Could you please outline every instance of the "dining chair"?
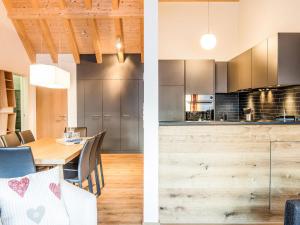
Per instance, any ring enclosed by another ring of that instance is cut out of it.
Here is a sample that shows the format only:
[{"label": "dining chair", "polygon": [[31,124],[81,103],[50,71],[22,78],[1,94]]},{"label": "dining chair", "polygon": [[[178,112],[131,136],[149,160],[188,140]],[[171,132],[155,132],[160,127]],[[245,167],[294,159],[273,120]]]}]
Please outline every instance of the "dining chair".
[{"label": "dining chair", "polygon": [[3,147],[1,148],[5,147],[1,137],[0,135],[0,148]]},{"label": "dining chair", "polygon": [[94,171],[96,186],[96,190],[97,188],[96,194],[98,197],[101,193],[101,189],[99,179],[99,177],[97,165],[97,157],[99,142],[101,141],[102,133],[99,133],[99,134],[95,136],[95,141],[92,148],[90,158],[90,173],[91,175]]},{"label": "dining chair", "polygon": [[80,137],[87,137],[87,127],[65,127],[64,133],[65,131],[66,133],[68,129],[74,129],[74,132],[78,132],[80,133]]},{"label": "dining chair", "polygon": [[24,130],[26,131],[22,131],[17,133],[19,137],[20,141],[21,139],[22,144],[26,144],[32,142],[36,141],[35,140],[35,138],[31,130]]},{"label": "dining chair", "polygon": [[[100,140],[98,144],[97,151],[97,156],[96,161],[97,159],[96,167],[98,167],[98,164],[100,168],[101,178],[102,187],[106,186],[105,185],[104,178],[104,174],[102,160],[102,147],[103,143],[106,133],[106,131],[104,131],[101,133],[101,137]],[[96,170],[98,171],[97,168]]]},{"label": "dining chair", "polygon": [[[77,183],[82,189],[82,184],[84,180],[88,180],[89,187],[89,191],[93,194],[93,189],[91,180],[90,171],[90,157],[94,142],[95,142],[95,136],[91,138],[87,139],[84,145],[79,158],[79,162],[77,168],[68,167],[68,165],[64,165],[64,176],[65,180],[70,182],[74,184]],[[70,165],[74,167],[74,164]]]},{"label": "dining chair", "polygon": [[19,177],[27,175],[31,173],[35,173],[36,169],[31,149],[30,147],[25,146],[23,147],[10,147],[0,148],[0,178],[6,178]]},{"label": "dining chair", "polygon": [[3,143],[5,147],[16,147],[21,145],[21,142],[18,136],[15,132],[1,136]]}]

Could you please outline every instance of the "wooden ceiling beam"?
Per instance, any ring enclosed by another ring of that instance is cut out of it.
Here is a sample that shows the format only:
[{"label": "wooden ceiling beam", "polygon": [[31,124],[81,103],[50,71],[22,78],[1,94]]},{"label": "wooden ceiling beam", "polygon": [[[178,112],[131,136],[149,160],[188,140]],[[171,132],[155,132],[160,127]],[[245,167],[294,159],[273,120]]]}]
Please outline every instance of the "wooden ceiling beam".
[{"label": "wooden ceiling beam", "polygon": [[[44,19],[39,19],[38,22],[38,24],[44,40],[45,40],[46,44],[47,47],[53,62],[56,63],[58,62],[58,55],[50,30],[46,20]],[[39,8],[39,0],[31,0],[31,6],[37,9]]]},{"label": "wooden ceiling beam", "polygon": [[[64,26],[67,32],[67,34],[68,40],[73,57],[76,64],[80,64],[80,54],[79,52],[77,43],[76,38],[72,24],[71,20],[69,19],[64,19]],[[67,6],[65,0],[59,0],[60,7],[61,9],[65,9]]]},{"label": "wooden ceiling beam", "polygon": [[96,57],[97,63],[102,63],[102,51],[101,46],[100,35],[99,33],[97,24],[96,19],[89,19],[88,22],[91,34],[92,34],[93,44],[94,49]]},{"label": "wooden ceiling beam", "polygon": [[68,8],[64,9],[56,8],[13,8],[8,14],[9,18],[14,19],[49,19],[54,18],[77,19],[85,19],[108,18],[143,18],[143,9],[129,8],[120,9],[116,10],[107,10],[103,8],[93,8],[89,10],[80,8]]},{"label": "wooden ceiling beam", "polygon": [[85,8],[87,9],[91,9],[92,7],[92,0],[84,0]]},{"label": "wooden ceiling beam", "polygon": [[[31,63],[36,63],[36,53],[30,40],[26,32],[23,22],[20,20],[13,19],[11,20],[22,43],[28,56]],[[12,7],[10,0],[3,0],[3,3],[5,7],[7,12],[11,11]]]},{"label": "wooden ceiling beam", "polygon": [[[175,2],[182,3],[198,2],[208,2],[208,0],[163,0],[159,0],[159,2],[165,2],[169,3],[173,2],[177,3]],[[209,0],[211,2],[225,2],[223,3],[230,2],[238,2],[241,0]]]},{"label": "wooden ceiling beam", "polygon": [[[142,19],[144,18],[140,19],[140,40],[141,56],[141,62],[144,63],[144,19]],[[140,3],[141,9],[144,9],[144,0],[140,0]]]},{"label": "wooden ceiling beam", "polygon": [[119,2],[120,4],[119,0],[112,0],[112,8],[113,10],[117,10],[119,7]]},{"label": "wooden ceiling beam", "polygon": [[140,19],[140,29],[141,35],[140,40],[141,56],[141,62],[144,63],[144,19]]},{"label": "wooden ceiling beam", "polygon": [[122,19],[120,18],[115,18],[114,21],[115,30],[116,40],[116,44],[119,41],[121,44],[121,48],[117,50],[118,59],[120,63],[124,63],[125,58],[124,57],[124,45],[123,28]]}]

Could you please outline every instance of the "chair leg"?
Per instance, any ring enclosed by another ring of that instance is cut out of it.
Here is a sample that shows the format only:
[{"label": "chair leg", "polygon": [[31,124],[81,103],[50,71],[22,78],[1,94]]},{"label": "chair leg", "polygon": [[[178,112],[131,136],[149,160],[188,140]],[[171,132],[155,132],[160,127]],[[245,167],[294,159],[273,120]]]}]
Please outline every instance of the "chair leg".
[{"label": "chair leg", "polygon": [[79,187],[82,188],[82,181],[79,181]]},{"label": "chair leg", "polygon": [[102,162],[102,157],[100,153],[99,158],[100,169],[101,177],[102,187],[104,187],[105,186],[104,177],[103,167]]},{"label": "chair leg", "polygon": [[95,171],[94,169],[96,183],[97,191],[96,195],[98,196],[101,195],[101,190],[99,178],[98,167],[96,163]]},{"label": "chair leg", "polygon": [[88,184],[89,190],[92,194],[93,192],[93,184],[91,178],[91,176],[88,176],[87,180],[88,178]]}]

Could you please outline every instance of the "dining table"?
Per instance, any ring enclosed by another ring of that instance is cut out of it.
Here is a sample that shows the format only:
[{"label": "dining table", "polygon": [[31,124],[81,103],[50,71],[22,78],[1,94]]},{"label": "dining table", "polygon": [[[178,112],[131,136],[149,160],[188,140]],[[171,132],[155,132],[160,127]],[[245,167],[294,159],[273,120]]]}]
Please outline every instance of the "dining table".
[{"label": "dining table", "polygon": [[23,146],[27,146],[31,147],[32,152],[35,164],[38,167],[54,167],[58,166],[60,169],[60,175],[63,179],[63,166],[78,156],[79,156],[83,147],[83,143],[75,144],[69,144],[61,142],[54,138],[44,138],[22,145]]}]

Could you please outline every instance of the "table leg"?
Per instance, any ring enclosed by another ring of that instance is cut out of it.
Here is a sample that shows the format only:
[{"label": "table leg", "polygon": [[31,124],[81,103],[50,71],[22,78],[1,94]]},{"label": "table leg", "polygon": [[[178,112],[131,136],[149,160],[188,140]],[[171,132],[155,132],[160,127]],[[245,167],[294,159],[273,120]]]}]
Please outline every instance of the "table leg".
[{"label": "table leg", "polygon": [[60,178],[63,179],[64,179],[63,166],[64,165],[58,165],[60,174]]}]

